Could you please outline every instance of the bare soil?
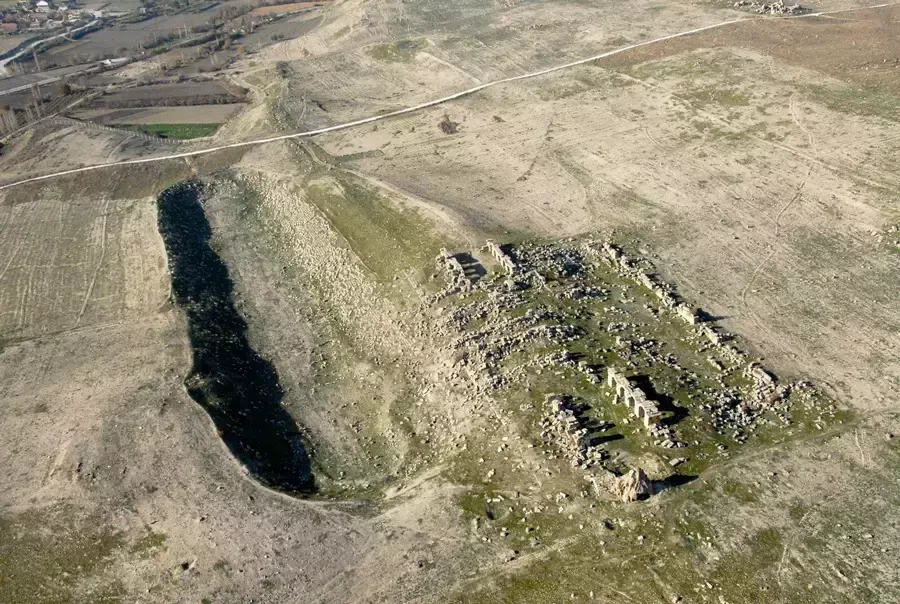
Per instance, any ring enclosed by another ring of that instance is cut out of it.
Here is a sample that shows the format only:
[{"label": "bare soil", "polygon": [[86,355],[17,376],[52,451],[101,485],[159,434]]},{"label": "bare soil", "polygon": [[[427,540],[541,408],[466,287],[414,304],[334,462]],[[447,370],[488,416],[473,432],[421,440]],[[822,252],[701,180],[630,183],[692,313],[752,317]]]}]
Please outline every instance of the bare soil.
[{"label": "bare soil", "polygon": [[98,106],[114,108],[131,107],[145,107],[157,105],[195,105],[231,103],[239,101],[231,92],[214,81],[194,81],[181,83],[149,85],[126,89],[103,96],[93,102],[93,106]]},{"label": "bare soil", "polygon": [[180,107],[152,107],[137,109],[109,110],[96,109],[73,112],[71,116],[77,119],[92,121],[103,124],[183,124],[206,123],[222,123],[247,106],[243,104],[220,104],[218,105],[196,105]]},{"label": "bare soil", "polygon": [[855,11],[851,13],[799,19],[752,20],[719,30],[714,30],[629,51],[601,61],[602,65],[618,66],[632,65],[704,48],[730,48],[751,50],[788,65],[805,68],[885,94],[896,94],[900,85],[900,63],[897,58],[900,51],[900,42],[895,34],[896,23],[900,17],[900,6],[879,9]]}]

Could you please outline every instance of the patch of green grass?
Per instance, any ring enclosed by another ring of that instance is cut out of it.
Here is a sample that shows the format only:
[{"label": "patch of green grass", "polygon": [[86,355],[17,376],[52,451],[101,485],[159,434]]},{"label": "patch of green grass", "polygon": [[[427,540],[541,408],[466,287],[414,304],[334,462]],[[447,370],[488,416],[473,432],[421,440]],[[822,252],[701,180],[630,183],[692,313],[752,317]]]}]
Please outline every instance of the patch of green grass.
[{"label": "patch of green grass", "polygon": [[737,500],[742,503],[755,503],[759,501],[759,495],[757,489],[740,481],[728,479],[723,482],[722,489],[723,493]]},{"label": "patch of green grass", "polygon": [[735,142],[747,140],[747,134],[743,132],[728,131],[720,127],[716,124],[709,120],[703,119],[694,119],[689,122],[695,128],[706,138],[713,141],[730,141]]},{"label": "patch of green grass", "polygon": [[401,40],[396,42],[376,45],[370,49],[370,55],[379,60],[387,62],[407,62],[413,59],[417,53],[425,47],[425,40]]},{"label": "patch of green grass", "polygon": [[622,47],[630,45],[634,43],[634,41],[626,37],[619,35],[607,41],[606,44],[609,47],[615,48]]},{"label": "patch of green grass", "polygon": [[696,106],[703,108],[711,104],[728,107],[733,107],[748,106],[750,103],[750,98],[745,94],[734,88],[723,87],[716,85],[709,85],[690,89],[681,93],[680,95]]},{"label": "patch of green grass", "polygon": [[421,271],[423,267],[431,268],[431,262],[445,242],[429,221],[414,209],[402,206],[381,194],[378,190],[343,175],[339,171],[332,170],[318,175],[328,175],[333,182],[326,183],[312,178],[305,188],[306,196],[328,219],[332,225],[344,238],[366,267],[383,280],[390,280],[407,271]]},{"label": "patch of green grass", "polygon": [[900,121],[900,105],[895,94],[885,93],[870,89],[853,87],[839,88],[822,85],[809,85],[802,87],[803,94],[808,98],[834,111],[851,115],[867,117],[878,117],[893,121]]},{"label": "patch of green grass", "polygon": [[[30,511],[14,516],[0,517],[0,602],[70,602],[85,601],[119,601],[123,594],[121,585],[114,580],[105,580],[100,577],[107,563],[124,544],[121,535],[79,517],[76,510],[63,506],[48,509]],[[87,595],[82,590],[86,578],[99,578]]]},{"label": "patch of green grass", "polygon": [[570,80],[560,80],[552,86],[544,86],[538,89],[538,94],[543,101],[560,100],[568,98],[582,94],[591,89],[585,82],[575,79]]},{"label": "patch of green grass", "polygon": [[155,551],[163,547],[167,538],[166,534],[150,531],[148,534],[142,537],[135,542],[131,549],[131,553],[139,556],[143,558],[147,558],[153,555]]},{"label": "patch of green grass", "polygon": [[733,593],[741,593],[743,589],[753,593],[759,593],[760,588],[766,583],[768,577],[781,558],[784,547],[784,541],[781,531],[775,528],[766,528],[756,533],[746,540],[743,546],[722,559],[713,577],[727,591]]},{"label": "patch of green grass", "polygon": [[29,203],[35,199],[47,196],[54,196],[60,199],[88,199],[102,195],[115,200],[130,200],[154,196],[161,190],[190,176],[190,169],[182,162],[163,162],[148,164],[114,167],[107,170],[90,172],[62,177],[48,181],[27,184],[7,190],[4,197],[6,204]]},{"label": "patch of green grass", "polygon": [[161,138],[168,139],[186,140],[210,136],[218,129],[221,124],[124,124],[116,126],[123,129],[138,131],[157,136]]},{"label": "patch of green grass", "polygon": [[653,60],[633,65],[628,65],[621,69],[642,79],[651,78],[658,80],[675,80],[679,79],[714,80],[718,87],[734,87],[740,85],[740,71],[744,68],[743,61],[731,53],[714,50],[710,52],[692,53],[667,59]]},{"label": "patch of green grass", "polygon": [[796,522],[800,522],[808,512],[810,508],[805,505],[798,503],[790,507],[788,511],[790,518]]}]

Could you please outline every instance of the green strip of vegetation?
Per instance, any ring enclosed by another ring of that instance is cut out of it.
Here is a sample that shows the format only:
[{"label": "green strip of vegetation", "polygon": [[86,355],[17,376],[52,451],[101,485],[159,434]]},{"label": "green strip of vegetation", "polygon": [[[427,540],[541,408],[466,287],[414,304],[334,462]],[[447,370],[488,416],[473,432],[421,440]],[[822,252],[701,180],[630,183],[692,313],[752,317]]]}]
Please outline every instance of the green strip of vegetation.
[{"label": "green strip of vegetation", "polygon": [[157,136],[161,138],[170,139],[186,140],[191,139],[209,136],[213,134],[221,124],[122,124],[117,126],[119,128],[138,131]]}]

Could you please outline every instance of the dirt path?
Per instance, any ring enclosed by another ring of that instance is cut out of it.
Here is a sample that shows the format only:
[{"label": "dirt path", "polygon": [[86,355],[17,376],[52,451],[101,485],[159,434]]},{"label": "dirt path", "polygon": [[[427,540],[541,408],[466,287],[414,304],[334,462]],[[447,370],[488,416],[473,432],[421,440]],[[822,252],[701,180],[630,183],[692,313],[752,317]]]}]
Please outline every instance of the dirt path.
[{"label": "dirt path", "polygon": [[[537,71],[492,81],[443,97],[394,111],[319,129],[282,135],[155,157],[130,160],[85,166],[24,179],[0,186],[0,190],[34,182],[111,167],[150,163],[203,155],[229,149],[260,145],[278,141],[310,137],[331,132],[335,132],[416,112],[450,102],[498,85],[530,79],[583,65],[631,50],[747,21],[769,19],[763,16],[734,19],[676,33],[635,44],[629,45],[585,58]],[[791,17],[782,17],[779,19],[797,19],[826,16],[834,14],[899,6],[900,2],[892,2],[878,5],[819,12]]]}]

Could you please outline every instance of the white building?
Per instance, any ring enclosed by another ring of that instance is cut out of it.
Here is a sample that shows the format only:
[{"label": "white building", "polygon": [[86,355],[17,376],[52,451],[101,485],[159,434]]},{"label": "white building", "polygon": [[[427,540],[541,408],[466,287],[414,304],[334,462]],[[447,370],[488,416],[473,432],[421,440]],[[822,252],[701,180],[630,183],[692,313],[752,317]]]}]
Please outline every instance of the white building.
[{"label": "white building", "polygon": [[50,6],[46,0],[38,0],[35,6],[37,12],[50,12]]}]

